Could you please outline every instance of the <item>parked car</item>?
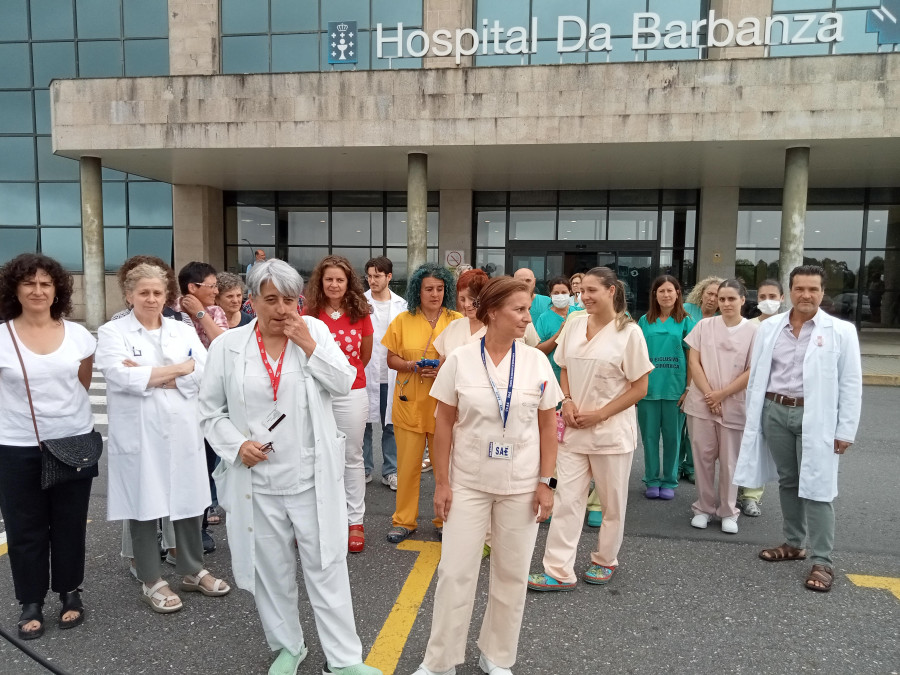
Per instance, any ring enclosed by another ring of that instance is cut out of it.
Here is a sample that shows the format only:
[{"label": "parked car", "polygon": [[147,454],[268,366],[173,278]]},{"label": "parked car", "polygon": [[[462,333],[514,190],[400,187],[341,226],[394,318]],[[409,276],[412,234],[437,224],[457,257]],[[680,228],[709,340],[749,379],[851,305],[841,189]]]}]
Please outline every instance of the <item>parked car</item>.
[{"label": "parked car", "polygon": [[[846,319],[852,320],[856,319],[859,296],[858,292],[854,291],[837,294],[833,299],[833,309],[831,313]],[[862,303],[861,320],[868,321],[872,320],[872,314],[870,302],[868,296],[862,295]]]}]

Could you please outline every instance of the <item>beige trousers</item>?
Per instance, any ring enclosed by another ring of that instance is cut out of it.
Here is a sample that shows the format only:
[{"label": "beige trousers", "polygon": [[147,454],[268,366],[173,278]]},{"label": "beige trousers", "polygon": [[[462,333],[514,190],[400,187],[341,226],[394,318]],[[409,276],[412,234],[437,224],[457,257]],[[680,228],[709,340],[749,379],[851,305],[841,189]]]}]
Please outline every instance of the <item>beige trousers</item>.
[{"label": "beige trousers", "polygon": [[617,567],[617,556],[623,542],[629,478],[634,453],[612,454],[584,454],[562,451],[557,458],[558,485],[554,502],[554,510],[543,560],[544,573],[561,582],[572,583],[577,580],[574,570],[578,544],[582,531],[590,479],[594,479],[597,496],[604,509],[603,523],[599,530],[597,549],[590,554],[592,563],[608,567]]},{"label": "beige trousers", "polygon": [[[698,497],[691,507],[695,515],[705,514],[722,518],[739,516],[740,510],[735,506],[739,487],[732,483],[742,439],[742,430],[728,428],[713,420],[704,419],[688,415],[687,424],[692,444],[695,472],[695,483]],[[719,464],[718,489],[715,485],[717,460]]]},{"label": "beige trousers", "polygon": [[472,615],[486,529],[491,526],[490,584],[487,605],[478,642],[481,652],[497,666],[510,668],[515,662],[526,596],[528,575],[538,529],[533,507],[534,493],[496,495],[454,484],[450,515],[445,521],[431,631],[423,663],[431,671],[442,672],[464,662],[467,637]]}]

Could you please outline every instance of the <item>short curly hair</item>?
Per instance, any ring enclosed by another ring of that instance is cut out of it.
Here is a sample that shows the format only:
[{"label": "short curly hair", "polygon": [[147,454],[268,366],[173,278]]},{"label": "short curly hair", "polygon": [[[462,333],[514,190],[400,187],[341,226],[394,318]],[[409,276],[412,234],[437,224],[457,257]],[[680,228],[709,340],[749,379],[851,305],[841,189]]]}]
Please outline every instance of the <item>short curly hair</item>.
[{"label": "short curly hair", "polygon": [[0,268],[0,319],[8,321],[15,319],[22,313],[22,307],[17,296],[18,287],[21,282],[35,276],[38,271],[45,271],[51,278],[55,287],[55,298],[50,308],[51,319],[59,320],[72,312],[73,278],[57,260],[41,254],[25,253],[12,259]]},{"label": "short curly hair", "polygon": [[442,306],[455,312],[456,302],[456,284],[453,273],[447,268],[432,262],[426,262],[414,271],[409,277],[406,295],[409,313],[415,315],[421,303],[421,290],[423,279],[430,277],[440,280],[444,283],[444,291]]}]

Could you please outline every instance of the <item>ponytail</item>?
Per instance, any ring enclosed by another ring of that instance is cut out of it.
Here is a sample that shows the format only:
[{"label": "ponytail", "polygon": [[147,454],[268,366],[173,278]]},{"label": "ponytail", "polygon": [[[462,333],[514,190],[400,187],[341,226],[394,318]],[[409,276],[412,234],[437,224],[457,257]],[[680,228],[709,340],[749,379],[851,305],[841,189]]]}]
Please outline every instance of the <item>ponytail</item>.
[{"label": "ponytail", "polygon": [[614,310],[616,313],[615,321],[617,330],[621,330],[629,323],[634,321],[627,313],[626,291],[624,282],[618,279],[613,270],[607,267],[596,267],[585,273],[585,276],[593,276],[600,280],[603,286],[607,288],[615,288],[613,303]]}]

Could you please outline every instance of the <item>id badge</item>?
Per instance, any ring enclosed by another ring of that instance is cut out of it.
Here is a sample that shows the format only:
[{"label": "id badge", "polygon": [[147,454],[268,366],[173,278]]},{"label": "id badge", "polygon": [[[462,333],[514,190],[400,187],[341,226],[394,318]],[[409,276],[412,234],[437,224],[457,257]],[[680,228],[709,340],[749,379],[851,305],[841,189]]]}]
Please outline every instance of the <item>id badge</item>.
[{"label": "id badge", "polygon": [[512,458],[513,448],[513,444],[505,442],[490,442],[488,449],[488,459],[511,460]]},{"label": "id badge", "polygon": [[273,408],[273,409],[267,416],[264,423],[268,431],[271,431],[278,426],[285,417],[285,414],[281,413],[277,408]]}]

